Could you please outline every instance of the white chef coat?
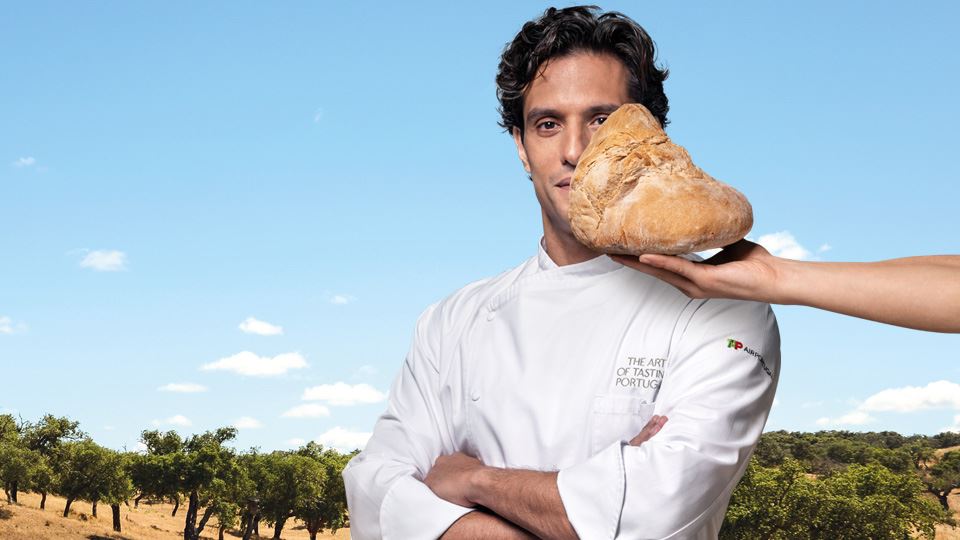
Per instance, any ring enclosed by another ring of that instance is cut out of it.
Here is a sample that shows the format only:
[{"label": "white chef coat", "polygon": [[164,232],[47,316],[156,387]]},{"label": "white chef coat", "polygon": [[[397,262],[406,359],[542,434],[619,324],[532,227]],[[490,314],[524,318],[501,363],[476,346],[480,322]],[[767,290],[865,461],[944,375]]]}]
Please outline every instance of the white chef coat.
[{"label": "white chef coat", "polygon": [[[381,416],[364,451],[352,459],[344,471],[353,539],[435,539],[470,509],[441,500],[422,482],[438,456],[463,451],[490,466],[558,472],[558,488],[568,518],[581,539],[716,539],[731,494],[760,435],[773,400],[779,372],[779,335],[774,314],[767,303],[721,300],[691,300],[667,284],[603,256],[559,268],[540,247],[539,255],[500,275],[471,284],[426,309],[418,321],[411,349],[391,390],[387,411]],[[670,418],[661,432],[637,448],[626,444],[655,413]]]}]

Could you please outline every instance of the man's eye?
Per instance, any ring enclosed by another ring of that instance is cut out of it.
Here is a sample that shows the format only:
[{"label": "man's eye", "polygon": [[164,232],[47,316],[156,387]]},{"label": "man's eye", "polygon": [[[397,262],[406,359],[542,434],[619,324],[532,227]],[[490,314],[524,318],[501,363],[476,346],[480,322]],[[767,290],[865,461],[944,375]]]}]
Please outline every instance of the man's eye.
[{"label": "man's eye", "polygon": [[551,130],[555,128],[556,127],[556,123],[552,121],[545,121],[540,124],[539,127],[543,129]]},{"label": "man's eye", "polygon": [[597,123],[602,125],[606,120],[609,117],[605,116],[601,116],[596,119]]}]

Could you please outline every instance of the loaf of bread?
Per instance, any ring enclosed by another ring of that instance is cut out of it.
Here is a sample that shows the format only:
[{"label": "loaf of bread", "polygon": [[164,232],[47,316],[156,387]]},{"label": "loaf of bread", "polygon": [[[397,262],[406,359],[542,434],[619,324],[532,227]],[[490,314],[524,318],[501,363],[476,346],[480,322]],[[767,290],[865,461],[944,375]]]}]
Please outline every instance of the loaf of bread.
[{"label": "loaf of bread", "polygon": [[644,106],[637,104],[625,104],[612,113],[597,131],[581,156],[571,180],[569,200],[569,213],[573,232],[580,242],[594,250],[612,254],[640,254],[645,253],[682,254],[725,246],[745,237],[753,225],[752,207],[746,198],[735,189],[712,178],[694,164],[685,149],[671,142],[658,122]]}]

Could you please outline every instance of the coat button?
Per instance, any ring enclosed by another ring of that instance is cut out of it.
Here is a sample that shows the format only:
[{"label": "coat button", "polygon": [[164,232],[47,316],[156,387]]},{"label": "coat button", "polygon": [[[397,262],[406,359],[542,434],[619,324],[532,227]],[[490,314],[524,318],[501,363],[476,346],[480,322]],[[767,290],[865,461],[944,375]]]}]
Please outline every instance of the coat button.
[{"label": "coat button", "polygon": [[480,395],[478,390],[475,389],[471,391],[470,397],[472,401],[477,401],[480,399]]},{"label": "coat button", "polygon": [[495,317],[495,313],[493,310],[489,310],[487,315],[486,318],[487,321],[493,321]]}]

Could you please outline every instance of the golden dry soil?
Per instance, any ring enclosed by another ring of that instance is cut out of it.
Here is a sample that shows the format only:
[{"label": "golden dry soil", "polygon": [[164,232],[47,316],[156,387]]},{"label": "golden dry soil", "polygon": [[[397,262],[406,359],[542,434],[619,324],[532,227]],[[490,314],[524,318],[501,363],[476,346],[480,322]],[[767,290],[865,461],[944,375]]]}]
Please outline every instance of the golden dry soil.
[{"label": "golden dry soil", "polygon": [[[109,506],[99,505],[97,518],[90,516],[91,506],[84,502],[73,503],[69,518],[61,517],[65,499],[48,495],[45,511],[39,510],[40,496],[32,493],[19,493],[19,504],[9,505],[0,500],[0,540],[109,540],[168,540],[181,539],[186,508],[182,506],[176,518],[169,515],[174,507],[170,504],[141,504],[139,508],[121,506],[122,533],[112,532],[112,518]],[[285,527],[281,537],[285,540],[309,540],[309,535],[300,522],[290,521]],[[937,528],[935,540],[960,540],[960,528],[941,526]],[[318,539],[329,540],[349,540],[349,529],[341,529],[335,534],[318,534]],[[212,519],[200,537],[211,540],[217,539],[216,521]],[[960,509],[960,492],[949,496],[949,503],[952,509]],[[260,525],[261,538],[272,538],[272,529],[265,524]],[[226,531],[225,538],[229,540],[239,538],[237,531]],[[960,512],[955,510],[954,515],[960,522]]]},{"label": "golden dry soil", "polygon": [[[0,540],[104,540],[113,539],[136,540],[167,540],[182,539],[186,507],[182,505],[176,517],[169,516],[174,506],[170,504],[145,504],[142,500],[139,508],[121,506],[121,534],[112,531],[112,515],[109,505],[99,504],[97,518],[91,517],[91,505],[82,501],[73,503],[69,518],[62,517],[65,499],[48,495],[45,510],[39,510],[40,495],[21,492],[18,496],[19,504],[11,505],[2,500],[0,504]],[[290,520],[281,534],[284,540],[309,540],[309,535],[300,522]],[[349,529],[341,529],[335,535],[318,533],[317,540],[349,540]],[[201,538],[216,540],[218,531],[215,520],[211,519]],[[273,530],[261,522],[260,530],[261,538],[272,538]],[[237,531],[227,531],[224,539],[233,540],[239,537]]]}]

